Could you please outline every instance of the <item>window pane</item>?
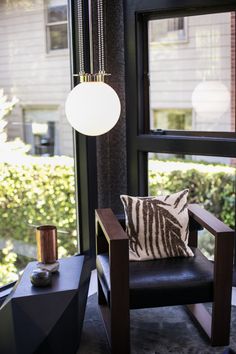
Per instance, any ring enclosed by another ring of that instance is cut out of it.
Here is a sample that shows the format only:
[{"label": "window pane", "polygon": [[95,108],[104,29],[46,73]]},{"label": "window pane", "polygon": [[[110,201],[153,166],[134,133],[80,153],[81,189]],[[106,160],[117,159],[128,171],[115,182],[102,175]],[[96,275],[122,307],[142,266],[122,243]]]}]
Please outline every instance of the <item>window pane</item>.
[{"label": "window pane", "polygon": [[[160,195],[168,193],[173,193],[181,190],[187,188],[189,189],[189,203],[197,203],[201,204],[209,211],[219,218],[228,225],[234,229],[235,225],[235,193],[236,165],[234,159],[202,156],[184,156],[177,158],[167,154],[157,154],[149,153],[148,165],[149,181],[149,195]],[[214,240],[205,230],[199,239],[200,245],[206,255],[213,259]]]},{"label": "window pane", "polygon": [[65,24],[61,24],[59,25],[55,25],[48,27],[49,34],[50,38],[50,50],[54,50],[68,48],[67,31],[67,25]]},{"label": "window pane", "polygon": [[[44,19],[45,9],[42,1],[21,2],[21,6],[15,6],[15,1],[1,1],[0,6],[0,20],[1,24],[0,33],[1,51],[0,64],[0,178],[0,285],[4,284],[17,278],[20,272],[29,261],[36,258],[35,226],[51,223],[56,226],[58,231],[58,250],[59,258],[72,255],[78,252],[75,193],[74,163],[72,130],[65,116],[64,105],[66,96],[70,90],[70,64],[69,51],[63,51],[60,56],[46,55],[45,40],[45,24]],[[58,35],[64,33],[63,39],[57,38],[53,42],[55,47],[64,47],[65,39],[66,25],[54,27],[58,30]]]},{"label": "window pane", "polygon": [[59,22],[63,21],[67,21],[67,7],[65,6],[56,6],[54,7],[48,8],[48,23]]},{"label": "window pane", "polygon": [[[150,129],[163,129],[205,131],[235,131],[235,53],[234,49],[235,43],[235,13],[214,14],[155,20],[149,21],[149,64],[150,86]],[[179,121],[183,112],[181,125]]]},{"label": "window pane", "polygon": [[172,129],[173,130],[191,130],[192,124],[192,115],[190,110],[185,110],[177,109],[175,110],[154,110],[153,113],[153,118],[154,126],[158,127],[158,129],[168,130]]},{"label": "window pane", "polygon": [[183,41],[187,39],[187,18],[181,17],[179,18],[175,18],[160,20],[158,20],[158,24],[157,26],[157,21],[150,21],[149,25],[150,27],[150,42],[160,42],[167,43]]},{"label": "window pane", "polygon": [[54,109],[49,110],[37,109],[24,109],[24,124],[25,142],[30,145],[30,153],[33,154],[43,156],[52,156],[58,154],[58,134],[59,112]]}]

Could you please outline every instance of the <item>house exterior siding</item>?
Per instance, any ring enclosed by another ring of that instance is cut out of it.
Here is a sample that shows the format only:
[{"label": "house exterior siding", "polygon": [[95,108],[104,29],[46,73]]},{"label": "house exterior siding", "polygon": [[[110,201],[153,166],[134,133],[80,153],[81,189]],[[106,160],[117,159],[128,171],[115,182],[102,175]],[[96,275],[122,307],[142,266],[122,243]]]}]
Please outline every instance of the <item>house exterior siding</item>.
[{"label": "house exterior siding", "polygon": [[16,96],[20,101],[10,114],[8,120],[8,134],[9,140],[18,137],[24,138],[24,111],[28,109],[52,109],[56,110],[58,114],[57,129],[57,140],[59,141],[58,154],[72,156],[73,151],[72,140],[72,130],[65,117],[64,106],[65,99],[70,89],[70,74],[69,49],[64,49],[47,52],[45,21],[45,9],[43,0],[29,1],[20,0],[16,1],[4,1],[0,1],[0,87],[4,89],[4,93],[10,98]]},{"label": "house exterior siding", "polygon": [[186,40],[175,42],[177,43],[153,42],[150,43],[150,57],[149,57],[151,85],[150,104],[151,112],[156,109],[188,109],[192,110],[192,130],[231,131],[234,118],[233,107],[219,117],[202,118],[195,113],[192,106],[192,94],[196,86],[204,80],[218,80],[226,86],[229,92],[231,91],[231,81],[233,76],[233,72],[231,52],[232,39],[231,34],[232,29],[231,24],[231,13],[220,13],[197,16],[191,16],[187,18],[186,27]]},{"label": "house exterior siding", "polygon": [[[151,116],[156,109],[182,109],[191,110],[193,130],[200,130],[231,131],[235,124],[234,78],[235,74],[234,59],[234,39],[232,35],[235,31],[232,14],[228,13],[188,17],[186,27],[186,39],[175,43],[165,43],[151,42],[149,56],[151,86],[150,99],[150,110]],[[25,139],[25,125],[24,116],[26,110],[39,109],[57,110],[57,154],[73,156],[72,130],[65,116],[64,103],[67,95],[70,90],[70,72],[69,49],[56,50],[47,52],[46,33],[45,2],[41,0],[20,0],[16,1],[2,0],[0,4],[0,86],[9,97],[16,96],[20,101],[9,116],[8,133],[9,140],[18,137]],[[231,108],[219,118],[203,119],[197,115],[192,108],[191,98],[194,88],[205,78],[210,80],[218,79],[226,86],[231,94]],[[65,0],[55,0],[60,4]]]}]

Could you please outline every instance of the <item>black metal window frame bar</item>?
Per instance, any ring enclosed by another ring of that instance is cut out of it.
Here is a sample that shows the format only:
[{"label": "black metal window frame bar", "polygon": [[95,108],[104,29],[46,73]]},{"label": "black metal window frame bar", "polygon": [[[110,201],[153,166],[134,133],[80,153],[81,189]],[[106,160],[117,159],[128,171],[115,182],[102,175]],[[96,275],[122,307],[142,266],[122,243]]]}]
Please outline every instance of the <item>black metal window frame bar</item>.
[{"label": "black metal window frame bar", "polygon": [[[97,206],[97,175],[96,171],[97,167],[96,160],[96,138],[92,137],[87,137],[73,130],[73,139],[75,166],[76,205],[77,226],[78,236],[78,254],[83,254],[89,257],[91,268],[94,268],[95,260],[95,209]],[[71,62],[71,82],[73,87],[78,83],[77,78],[73,74],[79,72],[79,59],[78,36],[78,7],[77,0],[67,0],[68,12],[68,22],[69,42]],[[90,57],[90,44],[89,35],[90,31],[89,26],[89,16],[88,1],[84,0],[83,1],[84,34],[85,70],[90,73],[91,58]],[[12,282],[0,287],[0,306],[9,293],[11,292],[16,282]]]},{"label": "black metal window frame bar", "polygon": [[149,84],[148,61],[148,41],[147,24],[149,20],[174,17],[199,15],[232,11],[236,11],[236,6],[235,1],[229,0],[208,0],[202,1],[198,0],[180,1],[163,0],[159,1],[151,0],[127,0],[125,3],[125,43],[126,65],[127,128],[128,182],[128,193],[135,195],[147,195],[148,189],[147,157],[149,152],[170,153],[228,157],[236,157],[236,132],[208,132],[186,131],[165,131],[161,130],[151,131],[149,127]]},{"label": "black metal window frame bar", "polygon": [[[96,148],[96,137],[88,137],[73,130],[74,153],[75,163],[75,174],[76,196],[77,219],[79,254],[87,255],[90,258],[92,267],[94,266],[95,258],[95,210],[97,207],[97,171]],[[78,24],[78,0],[68,0],[68,14],[71,63],[71,77],[72,87],[78,84],[78,78],[73,74],[78,74],[79,70]],[[90,26],[89,5],[89,1],[83,0],[83,4],[84,50],[84,67],[86,72],[89,72],[92,65],[92,59],[90,55]]]},{"label": "black metal window frame bar", "polygon": [[[151,131],[149,123],[149,83],[148,60],[148,20],[174,17],[199,15],[215,13],[236,11],[236,5],[235,0],[192,0],[184,1],[161,0],[157,1],[153,0],[127,0],[124,2],[125,24],[125,49],[126,71],[126,91],[127,139],[127,175],[128,193],[131,195],[148,195],[148,152],[213,156],[236,158],[236,132],[208,132],[186,131],[165,131],[161,130]],[[234,282],[236,285],[236,270]],[[235,253],[235,266],[236,264],[236,251]]]}]

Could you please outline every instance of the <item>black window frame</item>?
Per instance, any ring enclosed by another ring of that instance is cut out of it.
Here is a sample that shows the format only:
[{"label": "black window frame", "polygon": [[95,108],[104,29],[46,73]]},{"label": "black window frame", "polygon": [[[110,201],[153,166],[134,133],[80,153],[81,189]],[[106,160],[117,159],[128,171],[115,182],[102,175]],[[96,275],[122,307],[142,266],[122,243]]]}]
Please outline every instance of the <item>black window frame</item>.
[{"label": "black window frame", "polygon": [[[96,137],[88,137],[76,132],[73,128],[73,142],[75,165],[75,185],[76,189],[75,193],[76,201],[76,214],[78,237],[78,255],[85,255],[87,263],[92,271],[95,267],[96,241],[94,236],[95,234],[95,210],[98,206],[97,187],[97,169],[96,146]],[[78,0],[73,1],[67,0],[68,27],[69,39],[70,58],[71,84],[72,88],[78,84],[78,78],[75,74],[79,72],[79,59],[78,36]],[[90,67],[92,64],[92,59],[90,53],[90,23],[89,8],[90,2],[83,0],[84,37],[84,55],[85,53],[84,63],[86,72],[90,72]],[[6,298],[13,289],[17,281],[2,285],[0,288],[0,307]]]},{"label": "black window frame", "polygon": [[[158,1],[154,0],[126,0],[124,3],[125,25],[125,50],[126,72],[126,108],[127,130],[127,192],[131,195],[138,195],[143,196],[148,195],[148,152],[161,153],[212,156],[236,158],[236,132],[207,132],[162,130],[150,131],[149,122],[149,85],[148,62],[148,20],[166,18],[209,14],[212,13],[229,12],[236,11],[236,5],[235,0],[194,0],[182,1],[162,0]],[[236,251],[235,254],[235,265],[234,284],[236,284]]]},{"label": "black window frame", "polygon": [[148,191],[148,182],[147,159],[148,152],[170,153],[227,157],[236,158],[236,132],[209,132],[162,130],[150,131],[149,124],[149,85],[148,62],[148,33],[147,24],[149,20],[156,19],[175,17],[198,15],[231,11],[236,11],[236,5],[234,1],[230,0],[212,0],[200,1],[194,0],[188,1],[187,6],[185,1],[174,2],[170,0],[154,1],[156,0],[127,0],[125,3],[125,28],[126,88],[126,93],[127,101],[126,105],[127,119],[127,145],[128,167],[128,193],[135,195],[147,195]]},{"label": "black window frame", "polygon": [[[73,139],[75,166],[76,205],[77,216],[78,242],[79,247],[78,254],[84,254],[90,263],[91,269],[95,268],[96,243],[95,236],[95,210],[98,206],[97,173],[96,137],[92,137],[81,134],[73,129]],[[79,73],[80,63],[78,32],[78,0],[71,1],[67,0],[68,8],[69,40],[71,71],[71,84],[72,88],[78,84],[79,80],[77,74]],[[90,1],[82,0],[84,33],[84,60],[85,72],[90,72],[93,64],[90,45],[91,37],[90,29],[91,27],[91,16],[90,18],[91,5]]]}]

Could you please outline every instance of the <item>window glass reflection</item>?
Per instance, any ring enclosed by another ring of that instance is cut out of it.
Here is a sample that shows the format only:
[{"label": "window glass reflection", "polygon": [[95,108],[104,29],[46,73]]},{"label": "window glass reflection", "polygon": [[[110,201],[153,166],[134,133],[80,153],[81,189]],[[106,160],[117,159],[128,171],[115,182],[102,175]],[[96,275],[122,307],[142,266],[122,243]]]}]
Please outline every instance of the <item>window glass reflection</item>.
[{"label": "window glass reflection", "polygon": [[[189,156],[176,157],[166,154],[157,154],[149,153],[148,165],[149,187],[149,195],[163,195],[169,193],[174,193],[188,187],[189,191],[189,203],[197,203],[202,205],[229,226],[234,229],[235,225],[235,192],[236,170],[236,163],[235,159],[203,156]],[[207,256],[213,259],[214,240],[205,230],[199,239],[200,245]]]},{"label": "window glass reflection", "polygon": [[[149,64],[150,86],[150,129],[163,129],[205,131],[235,131],[235,51],[233,50],[235,41],[235,13],[220,13],[214,14],[155,20],[149,21]],[[178,124],[178,111],[187,112],[186,124]],[[177,122],[169,127],[166,121],[169,115]]]},{"label": "window glass reflection", "polygon": [[67,0],[26,0],[24,1],[0,1],[0,37],[1,45],[0,68],[0,221],[0,286],[18,278],[19,273],[29,261],[36,258],[35,227],[44,224],[54,224],[58,230],[58,250],[59,258],[72,255],[78,252],[78,241],[76,219],[75,184],[72,129],[66,118],[64,107],[65,99],[70,90],[70,64],[69,51],[67,47]]}]

